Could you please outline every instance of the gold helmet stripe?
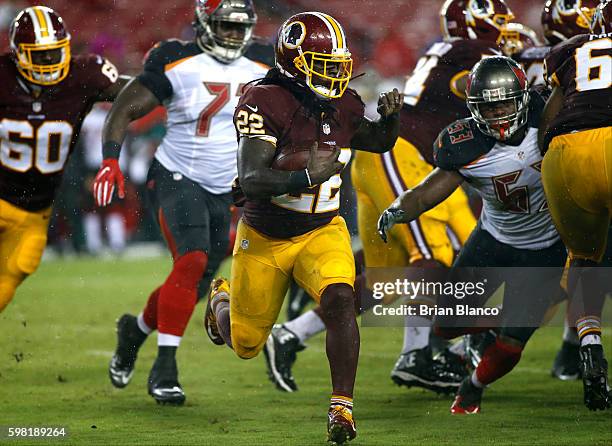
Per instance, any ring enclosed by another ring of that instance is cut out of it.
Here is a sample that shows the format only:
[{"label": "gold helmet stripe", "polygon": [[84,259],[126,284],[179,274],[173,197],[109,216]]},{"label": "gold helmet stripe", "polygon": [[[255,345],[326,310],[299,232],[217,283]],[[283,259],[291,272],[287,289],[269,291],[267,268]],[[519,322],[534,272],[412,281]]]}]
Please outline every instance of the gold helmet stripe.
[{"label": "gold helmet stripe", "polygon": [[38,21],[40,33],[41,38],[49,37],[50,33],[49,32],[49,25],[46,18],[44,13],[41,7],[36,6],[32,8]]},{"label": "gold helmet stripe", "polygon": [[342,27],[334,18],[327,14],[323,13],[322,14],[331,24],[336,34],[337,39],[339,48],[346,48],[346,39]]},{"label": "gold helmet stripe", "polygon": [[326,18],[324,14],[317,12],[313,12],[312,14],[318,17],[327,26],[332,38],[332,44],[334,48],[338,48],[340,47],[338,38],[338,34],[334,28],[331,21]]}]

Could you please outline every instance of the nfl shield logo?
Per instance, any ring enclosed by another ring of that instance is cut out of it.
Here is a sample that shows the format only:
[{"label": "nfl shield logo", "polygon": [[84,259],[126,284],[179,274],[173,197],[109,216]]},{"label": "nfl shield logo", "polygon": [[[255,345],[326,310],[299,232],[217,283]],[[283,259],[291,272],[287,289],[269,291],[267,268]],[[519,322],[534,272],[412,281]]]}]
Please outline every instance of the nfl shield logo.
[{"label": "nfl shield logo", "polygon": [[32,108],[35,113],[37,113],[41,111],[42,110],[42,106],[41,102],[33,102],[32,104]]},{"label": "nfl shield logo", "polygon": [[246,239],[242,239],[241,242],[241,248],[244,250],[248,249],[249,245],[249,241]]},{"label": "nfl shield logo", "polygon": [[331,128],[329,124],[330,123],[324,123],[322,127],[323,128],[323,132],[325,135],[329,135],[331,132]]}]

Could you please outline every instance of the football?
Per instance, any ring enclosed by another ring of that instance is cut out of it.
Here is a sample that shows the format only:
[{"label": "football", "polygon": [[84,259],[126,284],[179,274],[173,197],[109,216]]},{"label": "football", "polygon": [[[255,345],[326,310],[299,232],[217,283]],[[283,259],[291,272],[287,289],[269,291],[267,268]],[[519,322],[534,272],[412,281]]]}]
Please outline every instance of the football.
[{"label": "football", "polygon": [[[310,155],[310,147],[300,147],[287,152],[281,152],[274,158],[271,168],[279,170],[293,171],[305,169],[307,165]],[[318,146],[317,157],[321,158],[328,157],[334,149],[334,146],[324,145]]]}]

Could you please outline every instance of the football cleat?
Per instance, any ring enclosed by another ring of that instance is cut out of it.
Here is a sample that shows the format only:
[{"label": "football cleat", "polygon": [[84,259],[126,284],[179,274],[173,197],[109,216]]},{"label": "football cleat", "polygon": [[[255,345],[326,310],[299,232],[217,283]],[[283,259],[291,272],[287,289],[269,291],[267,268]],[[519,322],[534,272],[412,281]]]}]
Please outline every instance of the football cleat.
[{"label": "football cleat", "polygon": [[342,405],[338,405],[331,407],[328,413],[328,442],[332,445],[339,445],[347,442],[355,438],[357,434],[355,423],[351,411]]},{"label": "football cleat", "polygon": [[564,381],[571,380],[576,380],[581,378],[579,345],[564,341],[555,358],[551,371],[551,376]]},{"label": "football cleat", "polygon": [[589,344],[580,347],[579,351],[581,362],[581,366],[584,394],[584,402],[586,407],[590,410],[604,410],[611,407],[610,391],[607,380],[607,374],[608,366],[604,354],[602,345],[598,344]]},{"label": "football cleat", "polygon": [[412,387],[420,387],[437,393],[446,394],[451,394],[456,392],[467,372],[464,367],[460,367],[455,364],[446,363],[439,360],[432,359],[430,349],[426,347],[422,349],[413,350],[400,356],[395,365],[391,373],[391,379],[397,384],[401,386]]},{"label": "football cleat", "polygon": [[178,371],[175,357],[162,358],[158,357],[155,361],[149,375],[148,382],[148,393],[155,399],[158,404],[179,405],[183,405],[186,399],[184,391],[178,381]]},{"label": "football cleat", "polygon": [[280,391],[293,392],[299,390],[293,377],[291,368],[296,360],[296,353],[306,348],[301,344],[299,338],[292,332],[281,325],[275,324],[264,346],[264,352],[269,380],[270,379]]},{"label": "football cleat", "polygon": [[480,413],[480,407],[482,398],[483,390],[473,385],[471,381],[471,377],[468,376],[463,380],[450,409],[451,414],[463,414],[461,415],[470,414],[475,414]]},{"label": "football cleat", "polygon": [[146,338],[147,335],[140,330],[137,324],[137,318],[129,314],[124,314],[117,321],[117,347],[109,365],[109,375],[112,385],[118,388],[123,388],[127,386],[131,380],[134,372],[135,363],[137,356],[138,350]]},{"label": "football cleat", "polygon": [[225,341],[220,334],[218,328],[215,314],[212,310],[212,301],[214,297],[220,302],[229,302],[230,290],[228,280],[221,278],[212,281],[206,307],[204,318],[204,325],[206,333],[212,342],[217,345],[224,345]]}]

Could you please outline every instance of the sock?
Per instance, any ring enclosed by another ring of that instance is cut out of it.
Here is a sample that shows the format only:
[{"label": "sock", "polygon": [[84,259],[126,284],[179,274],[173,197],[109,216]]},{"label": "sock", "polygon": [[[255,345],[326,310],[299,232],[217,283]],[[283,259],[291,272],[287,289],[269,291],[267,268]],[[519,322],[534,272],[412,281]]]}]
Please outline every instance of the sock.
[{"label": "sock", "polygon": [[307,340],[313,336],[324,331],[326,327],[322,320],[314,310],[310,310],[291,321],[284,323],[284,327],[294,333],[303,345]]},{"label": "sock", "polygon": [[471,376],[471,383],[476,387],[482,389],[486,386],[479,381],[477,377],[476,371],[475,369]]},{"label": "sock", "polygon": [[[197,301],[197,286],[204,273],[207,263],[207,255],[201,251],[194,251],[186,254],[176,259],[172,270],[159,292],[157,317],[158,321],[158,345],[178,345],[176,338],[182,337]],[[172,338],[164,336],[169,334]]]},{"label": "sock", "polygon": [[427,347],[429,343],[429,337],[431,330],[432,321],[428,318],[417,316],[409,316],[405,316],[404,338],[403,342],[402,355],[413,350],[421,349]]},{"label": "sock", "polygon": [[576,321],[576,325],[578,336],[580,340],[580,345],[595,344],[601,344],[601,322],[599,318],[594,316],[586,316],[581,318]]},{"label": "sock", "polygon": [[[141,314],[139,315],[138,320],[139,328],[144,332],[148,334],[152,331],[157,329],[157,324],[158,302],[159,294],[162,286],[160,286],[152,292],[148,299],[145,307]],[[145,331],[148,329],[150,331]]]},{"label": "sock", "polygon": [[472,381],[476,386],[479,382],[481,386],[486,386],[504,376],[512,370],[520,360],[522,352],[522,347],[505,343],[498,338],[496,342],[487,347],[478,366],[474,372],[474,378]]},{"label": "sock", "polygon": [[573,345],[579,345],[580,341],[575,327],[571,327],[566,318],[564,325],[563,340],[563,341],[567,343],[569,343]]},{"label": "sock", "polygon": [[153,330],[152,328],[148,326],[144,319],[144,313],[142,312],[138,315],[137,320],[137,324],[139,329],[144,335],[148,336]]},{"label": "sock", "polygon": [[352,415],[353,403],[353,398],[348,396],[343,395],[334,393],[331,398],[330,405],[330,410],[339,405],[345,407]]},{"label": "sock", "polygon": [[158,349],[158,353],[157,357],[161,359],[175,358],[177,347],[175,346],[159,346]]}]

